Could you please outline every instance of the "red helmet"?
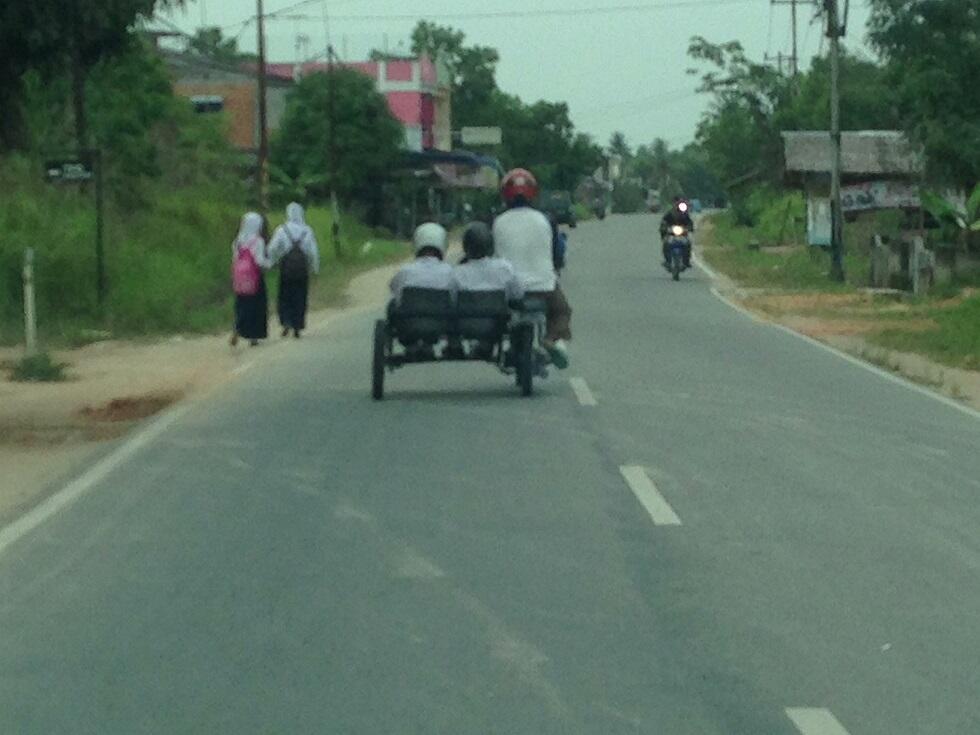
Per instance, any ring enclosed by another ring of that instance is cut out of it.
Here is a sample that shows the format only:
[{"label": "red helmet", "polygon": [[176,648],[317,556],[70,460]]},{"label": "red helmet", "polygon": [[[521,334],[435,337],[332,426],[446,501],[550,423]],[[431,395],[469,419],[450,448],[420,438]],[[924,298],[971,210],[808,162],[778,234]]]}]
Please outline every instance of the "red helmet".
[{"label": "red helmet", "polygon": [[531,203],[537,198],[539,190],[537,181],[531,172],[518,168],[507,173],[501,183],[501,191],[503,199],[508,205],[512,205],[519,197],[523,198],[526,202]]}]

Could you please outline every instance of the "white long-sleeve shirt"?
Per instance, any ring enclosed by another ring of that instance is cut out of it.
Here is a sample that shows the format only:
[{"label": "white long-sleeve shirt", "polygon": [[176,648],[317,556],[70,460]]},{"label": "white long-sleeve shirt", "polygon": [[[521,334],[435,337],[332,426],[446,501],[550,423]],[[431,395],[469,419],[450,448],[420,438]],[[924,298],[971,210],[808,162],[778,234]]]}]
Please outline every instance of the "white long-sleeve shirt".
[{"label": "white long-sleeve shirt", "polygon": [[278,263],[292,248],[295,242],[299,246],[307,259],[311,274],[317,274],[320,268],[319,249],[315,235],[309,226],[287,223],[276,229],[269,246],[269,259],[274,264]]},{"label": "white long-sleeve shirt", "polygon": [[454,291],[452,266],[436,257],[426,256],[414,260],[404,265],[396,274],[390,282],[391,293],[396,302],[400,304],[401,294],[405,288],[425,288]]},{"label": "white long-sleeve shirt", "polygon": [[515,270],[526,292],[549,292],[555,289],[557,281],[554,265],[552,247],[553,231],[548,218],[541,212],[529,207],[518,207],[507,211],[497,217],[493,226],[493,231],[496,255],[510,262]]},{"label": "white long-sleeve shirt", "polygon": [[483,292],[490,291],[505,291],[509,300],[517,300],[523,298],[524,292],[522,284],[510,262],[498,257],[488,257],[474,260],[455,266],[453,270],[453,285],[456,292],[469,291]]}]

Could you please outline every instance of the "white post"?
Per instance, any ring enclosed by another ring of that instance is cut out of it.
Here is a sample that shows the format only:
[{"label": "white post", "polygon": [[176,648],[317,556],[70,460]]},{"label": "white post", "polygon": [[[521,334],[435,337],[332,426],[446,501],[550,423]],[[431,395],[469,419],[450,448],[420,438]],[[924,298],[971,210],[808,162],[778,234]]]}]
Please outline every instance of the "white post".
[{"label": "white post", "polygon": [[37,334],[34,280],[34,248],[27,248],[25,255],[25,261],[23,273],[25,323],[26,356],[31,357],[37,354]]}]

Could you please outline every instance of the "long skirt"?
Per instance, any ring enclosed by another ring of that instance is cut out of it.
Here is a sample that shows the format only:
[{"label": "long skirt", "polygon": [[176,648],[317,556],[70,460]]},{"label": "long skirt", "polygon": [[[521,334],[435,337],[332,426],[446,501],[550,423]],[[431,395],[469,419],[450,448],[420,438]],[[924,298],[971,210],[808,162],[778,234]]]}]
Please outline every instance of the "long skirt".
[{"label": "long skirt", "polygon": [[241,337],[249,340],[266,339],[268,335],[268,302],[264,276],[259,281],[259,290],[257,294],[250,296],[235,295],[235,331]]},{"label": "long skirt", "polygon": [[290,280],[280,278],[278,297],[278,310],[279,320],[283,328],[302,330],[306,328],[306,317],[308,305],[308,293],[309,283],[308,279]]}]

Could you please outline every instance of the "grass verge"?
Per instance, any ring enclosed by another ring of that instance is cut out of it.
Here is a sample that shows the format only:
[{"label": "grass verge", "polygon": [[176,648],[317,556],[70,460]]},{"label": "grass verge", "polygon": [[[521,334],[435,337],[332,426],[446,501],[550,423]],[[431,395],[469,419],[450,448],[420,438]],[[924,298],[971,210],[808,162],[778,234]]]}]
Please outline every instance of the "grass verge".
[{"label": "grass verge", "polygon": [[67,379],[66,370],[68,364],[55,362],[48,353],[39,353],[39,354],[23,358],[9,365],[11,379],[20,382],[61,382]]},{"label": "grass verge", "polygon": [[845,264],[847,283],[834,283],[828,278],[829,258],[825,251],[792,244],[764,246],[766,226],[752,228],[737,225],[733,213],[725,212],[713,216],[701,229],[698,245],[706,262],[741,286],[761,291],[747,299],[750,306],[773,317],[795,323],[805,322],[808,332],[829,336],[838,335],[860,336],[875,348],[861,357],[876,364],[890,360],[883,349],[918,354],[950,367],[980,371],[980,293],[968,283],[944,286],[927,297],[914,298],[910,295],[872,294],[861,290],[869,281],[869,258],[859,244],[868,241],[876,221],[849,224],[849,242]]}]

